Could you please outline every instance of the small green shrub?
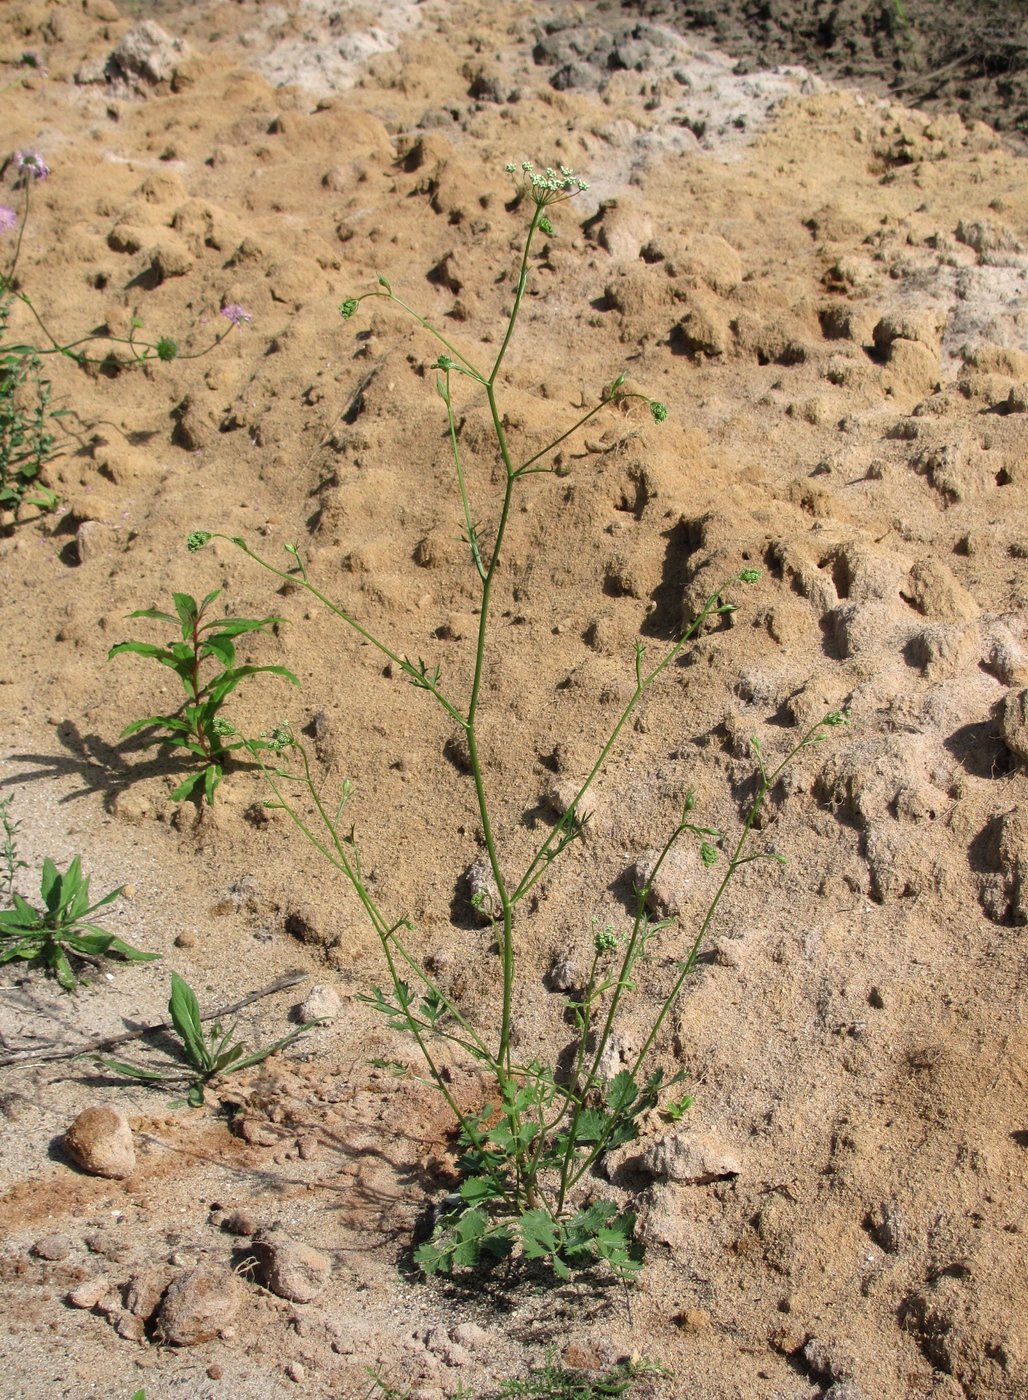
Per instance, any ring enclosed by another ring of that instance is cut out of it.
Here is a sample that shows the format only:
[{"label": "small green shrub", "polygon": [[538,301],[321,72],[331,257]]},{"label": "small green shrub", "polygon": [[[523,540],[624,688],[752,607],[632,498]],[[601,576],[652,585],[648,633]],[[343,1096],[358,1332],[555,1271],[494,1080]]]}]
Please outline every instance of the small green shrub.
[{"label": "small green shrub", "polygon": [[198,999],[192,989],[179,974],[173,973],[169,1013],[180,1043],[181,1065],[174,1064],[154,1070],[131,1062],[100,1056],[94,1058],[94,1064],[123,1076],[155,1085],[171,1086],[184,1092],[184,1101],[194,1107],[204,1106],[205,1089],[221,1076],[256,1065],[290,1044],[320,1021],[314,1020],[306,1022],[268,1046],[247,1055],[245,1044],[235,1039],[235,1027],[226,1031],[218,1021],[205,1032]]},{"label": "small green shrub", "polygon": [[41,909],[32,905],[13,889],[14,875],[26,863],[18,859],[15,839],[19,824],[10,819],[10,798],[0,800],[0,819],[6,832],[3,850],[5,899],[11,906],[0,912],[0,965],[17,960],[42,963],[67,991],[77,986],[76,962],[96,965],[105,957],[134,962],[152,961],[160,955],[141,951],[89,920],[96,911],[114,902],[122,892],[121,886],[91,904],[89,896],[90,877],[82,873],[80,856],[76,856],[62,874],[51,859],[44,859],[40,882]]},{"label": "small green shrub", "polygon": [[[221,617],[205,621],[208,611],[221,592],[215,589],[199,603],[189,594],[173,593],[176,615],[153,609],[136,610],[129,618],[145,618],[180,626],[181,638],[165,647],[135,640],[117,643],[109,651],[108,660],[125,653],[148,657],[176,672],[187,698],[174,713],[149,716],[131,723],[122,731],[121,738],[147,730],[157,731],[147,742],[147,746],[161,746],[175,754],[184,753],[200,763],[171,793],[172,800],[185,800],[199,787],[210,805],[223,775],[225,762],[233,752],[271,746],[261,741],[242,741],[221,712],[226,700],[242,680],[259,673],[277,674],[298,686],[298,678],[283,666],[236,665],[234,639],[245,633],[267,630],[282,619],[273,616],[259,619]],[[209,674],[209,663],[217,669]]]}]

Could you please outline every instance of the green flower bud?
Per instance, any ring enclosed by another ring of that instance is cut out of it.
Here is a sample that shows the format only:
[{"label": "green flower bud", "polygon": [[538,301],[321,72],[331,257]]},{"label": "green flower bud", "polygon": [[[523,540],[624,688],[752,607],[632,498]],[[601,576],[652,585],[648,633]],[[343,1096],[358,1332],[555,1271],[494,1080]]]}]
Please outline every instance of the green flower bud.
[{"label": "green flower bud", "polygon": [[741,571],[738,577],[740,581],[749,584],[754,584],[760,580],[760,571],[756,569],[746,569]]},{"label": "green flower bud", "polygon": [[554,229],[551,222],[547,217],[543,216],[538,221],[537,227],[545,234],[550,235],[554,235]]},{"label": "green flower bud", "polygon": [[599,954],[606,952],[613,951],[617,946],[617,937],[609,926],[595,933],[594,942],[595,951]]},{"label": "green flower bud", "polygon": [[654,420],[657,424],[661,424],[668,418],[668,410],[666,405],[657,401],[649,401],[649,409]]},{"label": "green flower bud", "polygon": [[716,848],[708,842],[703,842],[700,847],[700,855],[703,865],[709,868],[715,864],[718,858],[718,853]]},{"label": "green flower bud", "polygon": [[190,552],[196,552],[204,547],[212,537],[210,532],[198,530],[190,533],[187,539],[187,547]]},{"label": "green flower bud", "polygon": [[345,321],[349,319],[356,313],[358,306],[358,300],[350,298],[346,300],[340,305],[339,309],[341,316]]},{"label": "green flower bud", "polygon": [[177,358],[178,354],[178,347],[176,342],[170,338],[166,337],[161,337],[156,344],[156,351],[158,359],[165,362],[171,361]]}]

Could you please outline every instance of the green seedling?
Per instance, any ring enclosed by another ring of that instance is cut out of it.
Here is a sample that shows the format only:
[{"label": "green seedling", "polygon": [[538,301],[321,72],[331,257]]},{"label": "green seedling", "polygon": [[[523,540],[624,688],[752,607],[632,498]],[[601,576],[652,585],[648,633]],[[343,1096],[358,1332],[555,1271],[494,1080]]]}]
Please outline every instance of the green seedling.
[{"label": "green seedling", "polygon": [[100,1056],[94,1058],[94,1064],[126,1077],[152,1084],[178,1087],[184,1092],[184,1102],[193,1107],[202,1107],[205,1101],[205,1090],[220,1077],[254,1066],[286,1047],[311,1028],[322,1023],[318,1020],[307,1021],[270,1045],[247,1055],[245,1043],[235,1040],[235,1026],[226,1031],[218,1021],[205,1031],[198,1000],[192,988],[177,974],[173,972],[169,1011],[173,1027],[181,1044],[180,1056],[184,1063],[154,1070],[134,1063]]},{"label": "green seedling", "polygon": [[[455,515],[460,523],[479,620],[464,679],[443,679],[438,664],[405,656],[317,588],[298,547],[289,543],[281,566],[259,554],[242,538],[223,536],[279,581],[306,592],[390,663],[390,669],[439,705],[464,742],[477,819],[492,881],[476,903],[492,927],[481,957],[499,956],[495,973],[483,963],[481,975],[500,984],[499,1013],[492,1024],[460,1008],[432,976],[406,936],[414,927],[407,914],[387,912],[367,876],[354,825],[344,819],[349,785],[338,802],[323,795],[309,754],[288,730],[252,746],[278,807],[351,886],[380,941],[389,981],[365,999],[390,1027],[413,1038],[428,1075],[455,1118],[461,1182],[441,1203],[432,1235],[414,1255],[426,1275],[479,1270],[517,1259],[561,1281],[598,1266],[630,1281],[642,1265],[633,1214],[602,1198],[595,1170],[605,1153],[637,1138],[643,1116],[656,1109],[682,1077],[654,1065],[666,1022],[694,969],[726,890],[739,870],[754,861],[783,861],[756,833],[763,805],[786,767],[845,720],[842,713],[828,714],[772,765],[755,745],[755,795],[730,834],[696,822],[692,794],[685,795],[678,821],[635,896],[627,930],[594,929],[590,971],[565,1012],[575,1029],[569,1062],[556,1069],[515,1051],[512,1032],[519,1002],[538,993],[517,977],[523,920],[534,913],[533,894],[584,829],[585,799],[655,684],[669,678],[695,638],[736,608],[731,593],[759,581],[759,571],[743,567],[710,595],[696,618],[652,657],[640,640],[627,667],[630,693],[576,794],[530,854],[523,852],[521,833],[503,832],[488,794],[496,787],[480,714],[494,699],[496,642],[492,634],[509,525],[540,479],[559,470],[554,451],[599,414],[632,414],[659,425],[669,416],[665,405],[628,389],[620,373],[542,449],[518,447],[502,400],[504,364],[536,261],[535,241],[552,235],[551,211],[587,188],[568,168],[539,173],[528,162],[508,168],[527,227],[512,284],[512,307],[486,352],[458,346],[379,279],[375,290],[343,302],[339,312],[348,322],[370,297],[413,321],[442,351],[433,362],[452,460]],[[650,916],[654,882],[676,843],[694,841],[701,864],[712,872],[707,912],[684,940],[685,953],[670,955],[666,933],[671,922]],[[669,990],[647,1016],[649,1029],[631,1063],[609,1078],[607,1052],[629,996],[638,995],[639,967],[648,959],[668,963]],[[487,404],[493,432],[487,457],[496,467],[487,478],[465,458],[463,398]],[[458,1104],[443,1055],[474,1064],[491,1100],[477,1113]],[[191,552],[203,548],[213,535],[198,529],[187,540]],[[686,1110],[680,1093],[664,1110],[672,1119]]]},{"label": "green seedling", "polygon": [[44,859],[40,882],[42,909],[34,906],[12,889],[14,872],[25,863],[17,859],[14,838],[18,824],[9,820],[8,799],[0,805],[5,833],[3,881],[10,907],[0,912],[0,965],[16,960],[42,963],[67,991],[77,986],[76,961],[96,965],[105,957],[132,962],[152,961],[160,955],[141,951],[89,920],[96,911],[114,902],[122,892],[121,886],[91,904],[89,896],[90,877],[82,873],[80,856],[76,856],[63,874],[50,858]]},{"label": "green seedling", "polygon": [[153,659],[176,672],[187,697],[180,709],[170,714],[154,715],[131,723],[121,732],[123,738],[145,730],[156,730],[146,746],[161,746],[175,754],[185,753],[199,764],[170,794],[172,800],[181,802],[200,788],[208,804],[212,803],[229,755],[242,748],[257,749],[271,747],[262,740],[244,742],[221,713],[226,699],[244,678],[261,673],[280,675],[298,687],[298,677],[281,665],[237,665],[233,639],[244,633],[264,631],[282,620],[273,616],[261,619],[221,618],[205,621],[206,614],[221,592],[215,589],[198,604],[190,594],[174,593],[173,601],[177,616],[155,609],[142,609],[129,614],[129,618],[145,618],[180,626],[182,639],[164,647],[140,641],[115,643],[107,658],[129,653]]}]

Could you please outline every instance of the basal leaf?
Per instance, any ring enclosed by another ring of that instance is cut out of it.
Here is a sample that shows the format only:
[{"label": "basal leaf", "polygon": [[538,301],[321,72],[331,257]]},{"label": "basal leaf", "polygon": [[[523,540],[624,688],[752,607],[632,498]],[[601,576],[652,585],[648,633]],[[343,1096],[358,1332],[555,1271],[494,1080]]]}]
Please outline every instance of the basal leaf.
[{"label": "basal leaf", "polygon": [[188,1059],[195,1069],[207,1071],[210,1067],[206,1043],[204,1039],[199,1003],[192,989],[181,976],[172,971],[171,978],[172,987],[169,1010],[174,1027],[182,1040]]}]

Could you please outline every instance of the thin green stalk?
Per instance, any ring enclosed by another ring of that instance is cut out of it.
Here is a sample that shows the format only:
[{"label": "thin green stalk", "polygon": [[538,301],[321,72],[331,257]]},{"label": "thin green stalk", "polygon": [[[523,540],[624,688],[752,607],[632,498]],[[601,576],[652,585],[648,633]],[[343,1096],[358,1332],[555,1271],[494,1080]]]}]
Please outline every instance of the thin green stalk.
[{"label": "thin green stalk", "polygon": [[[535,206],[523,250],[516,293],[506,332],[487,382],[490,387],[494,385],[512,337],[527,283],[529,254],[533,237],[540,221],[544,217],[542,205]],[[512,469],[508,461],[508,470]]]},{"label": "thin green stalk", "polygon": [[638,704],[655,680],[680,654],[710,616],[720,610],[718,601],[727,588],[727,582],[709,596],[700,614],[658,664],[645,676],[641,670],[641,649],[636,652],[636,688],[615,724],[596,761],[560,820],[550,831],[533,856],[511,898],[514,904],[521,900],[540,879],[553,855],[553,848],[561,836],[570,830],[578,805],[604,766],[619,736]]},{"label": "thin green stalk", "polygon": [[480,580],[484,582],[487,572],[482,557],[477,534],[477,528],[473,520],[458,439],[457,426],[453,411],[450,390],[450,372],[447,368],[445,383],[440,386],[440,392],[446,408],[452,455],[454,460],[465,525],[467,542],[469,546],[475,568]]},{"label": "thin green stalk", "polygon": [[595,406],[574,424],[545,447],[526,460],[521,466],[514,470],[513,475],[517,478],[531,474],[535,471],[551,473],[552,468],[533,468],[533,464],[541,458],[547,455],[591,419],[612,401],[607,398],[603,398]]},{"label": "thin green stalk", "polygon": [[[328,611],[337,616],[406,674],[412,677],[417,674],[410,662],[393,651],[344,609],[333,602],[310,583],[297,553],[291,550],[302,572],[299,578],[292,572],[280,569],[251,549],[242,537],[233,537],[215,531],[208,538],[223,539],[239,548],[243,553],[270,573],[294,587],[300,587],[318,600]],[[420,677],[417,682],[420,687],[431,693],[441,706],[462,728],[466,728],[466,719],[428,677]]]}]

